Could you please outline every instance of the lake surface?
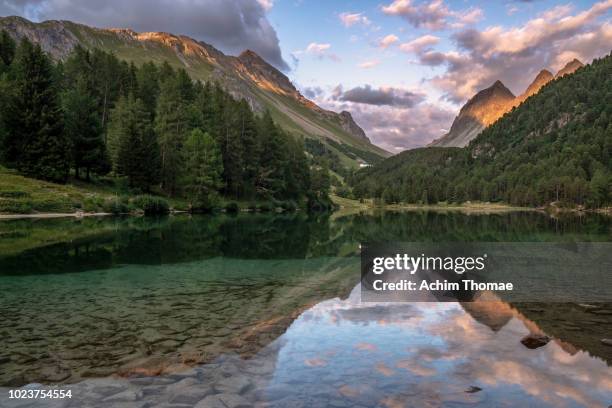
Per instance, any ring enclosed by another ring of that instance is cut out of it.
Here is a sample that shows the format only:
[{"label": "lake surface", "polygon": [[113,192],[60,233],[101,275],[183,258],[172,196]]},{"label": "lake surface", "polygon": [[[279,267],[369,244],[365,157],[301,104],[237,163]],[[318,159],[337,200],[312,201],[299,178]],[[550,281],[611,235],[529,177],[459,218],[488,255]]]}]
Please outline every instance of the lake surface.
[{"label": "lake surface", "polygon": [[[387,212],[383,213],[308,217],[302,214],[135,218],[96,218],[76,220],[20,220],[0,222],[0,406],[61,406],[288,407],[418,407],[493,406],[608,407],[612,402],[612,347],[600,340],[612,337],[612,305],[603,304],[507,304],[490,292],[483,295],[484,301],[465,303],[360,303],[360,242],[560,242],[612,242],[612,223],[608,217],[596,216],[552,218],[540,213],[465,214],[456,212]],[[8,399],[8,388],[72,390],[72,400],[31,402]]]}]

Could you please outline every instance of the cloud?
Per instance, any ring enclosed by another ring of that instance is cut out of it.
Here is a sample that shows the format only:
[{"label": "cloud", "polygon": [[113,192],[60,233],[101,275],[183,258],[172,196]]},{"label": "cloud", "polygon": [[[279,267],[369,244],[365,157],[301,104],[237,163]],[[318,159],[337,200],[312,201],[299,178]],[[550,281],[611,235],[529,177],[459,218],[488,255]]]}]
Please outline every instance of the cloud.
[{"label": "cloud", "polygon": [[501,80],[516,94],[523,92],[540,70],[545,68],[557,70],[574,57],[586,63],[590,62],[594,57],[600,57],[609,53],[612,40],[612,22],[597,20],[612,8],[612,0],[605,0],[594,4],[590,8],[571,16],[572,9],[566,5],[551,8],[520,26],[510,27],[493,26],[481,31],[474,29],[465,29],[457,32],[451,37],[457,46],[456,50],[445,52],[437,52],[425,47],[406,47],[418,55],[420,63],[424,65],[446,67],[445,72],[430,79],[431,83],[443,92],[446,99],[456,103],[461,103],[497,80]]},{"label": "cloud", "polygon": [[336,93],[334,97],[341,101],[380,106],[411,107],[423,101],[425,96],[421,93],[417,93],[402,89],[390,87],[382,87],[375,89],[368,85],[360,87],[356,87],[346,91],[342,91],[342,88],[336,88]]},{"label": "cloud", "polygon": [[298,51],[293,54],[297,54],[304,53],[308,54],[313,55],[321,59],[327,58],[334,61],[339,62],[341,58],[335,54],[330,52],[331,44],[327,43],[321,43],[311,42],[304,51]]},{"label": "cloud", "polygon": [[370,20],[362,13],[354,13],[344,12],[339,15],[340,22],[346,27],[350,27],[354,25],[361,24],[367,26],[371,24]]},{"label": "cloud", "polygon": [[313,87],[307,87],[303,89],[303,95],[310,99],[314,99],[318,97],[324,93],[323,89],[317,86]]},{"label": "cloud", "polygon": [[431,30],[442,30],[450,27],[455,28],[460,28],[466,25],[473,24],[481,19],[483,15],[483,11],[479,8],[473,8],[463,11],[456,11],[449,9],[443,0],[433,0],[424,2],[416,3],[412,0],[395,0],[387,6],[381,6],[384,14],[398,16],[403,18],[416,28],[423,28]]},{"label": "cloud", "polygon": [[274,4],[274,0],[257,0],[258,3],[267,11],[268,11],[272,8]]},{"label": "cloud", "polygon": [[375,67],[379,65],[381,61],[377,60],[371,60],[369,61],[365,61],[359,64],[358,63],[358,67],[365,69],[370,69]]},{"label": "cloud", "polygon": [[34,20],[66,19],[94,26],[131,28],[138,31],[162,31],[187,35],[211,44],[227,53],[236,55],[245,49],[252,49],[270,63],[282,70],[286,71],[290,68],[283,59],[277,34],[268,19],[266,13],[273,5],[273,0],[238,0],[234,1],[218,0],[104,0],[1,0],[0,5],[0,15],[18,14]]},{"label": "cloud", "polygon": [[327,43],[313,43],[315,42],[311,43],[307,46],[306,51],[308,53],[319,55],[323,54],[328,51],[331,47],[331,45]]},{"label": "cloud", "polygon": [[311,97],[321,106],[329,110],[340,111],[345,110],[351,112],[356,122],[363,128],[370,139],[376,144],[391,152],[397,152],[426,145],[446,132],[450,125],[456,113],[441,106],[430,104],[424,101],[425,95],[421,90],[411,91],[404,89],[388,87],[374,88],[369,85],[353,88],[346,91],[339,85],[327,92],[312,92]]},{"label": "cloud", "polygon": [[474,24],[480,21],[483,17],[484,13],[482,9],[478,8],[472,8],[467,11],[455,14],[457,18],[459,25],[467,25]]},{"label": "cloud", "polygon": [[379,43],[379,47],[385,49],[399,41],[399,39],[396,35],[392,34],[390,34],[380,39]]},{"label": "cloud", "polygon": [[456,112],[447,110],[439,106],[425,103],[421,103],[411,108],[402,109],[386,106],[377,106],[353,104],[344,108],[350,111],[357,122],[366,132],[369,138],[376,144],[391,152],[398,152],[408,149],[425,146],[435,139],[441,136],[451,124]]},{"label": "cloud", "polygon": [[414,53],[418,54],[422,52],[427,49],[429,49],[433,46],[439,43],[440,38],[432,35],[424,35],[409,42],[401,44],[400,47],[401,50],[408,53]]},{"label": "cloud", "polygon": [[410,0],[395,0],[390,4],[381,8],[384,14],[401,16],[417,28],[422,27],[427,29],[436,30],[443,29],[446,25],[446,20],[451,14],[449,10],[442,0],[434,0],[425,4],[416,5]]}]

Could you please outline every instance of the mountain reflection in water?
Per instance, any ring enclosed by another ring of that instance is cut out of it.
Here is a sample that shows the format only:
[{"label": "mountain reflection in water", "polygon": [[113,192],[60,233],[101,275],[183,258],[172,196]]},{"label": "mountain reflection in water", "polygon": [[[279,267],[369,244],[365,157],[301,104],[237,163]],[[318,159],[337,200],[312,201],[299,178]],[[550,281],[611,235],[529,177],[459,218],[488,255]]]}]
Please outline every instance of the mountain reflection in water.
[{"label": "mountain reflection in water", "polygon": [[[55,220],[0,223],[0,381],[4,387],[54,387],[74,390],[72,401],[54,401],[54,406],[186,406],[337,407],[538,406],[608,406],[612,401],[612,348],[602,343],[612,326],[611,305],[539,304],[506,304],[488,292],[472,303],[359,303],[359,242],[390,241],[610,241],[610,219],[603,217],[552,219],[536,212],[489,215],[442,214],[413,212],[312,219],[302,216],[179,217],[160,219]],[[7,388],[0,388],[0,407],[47,406],[44,402],[7,401]]]}]

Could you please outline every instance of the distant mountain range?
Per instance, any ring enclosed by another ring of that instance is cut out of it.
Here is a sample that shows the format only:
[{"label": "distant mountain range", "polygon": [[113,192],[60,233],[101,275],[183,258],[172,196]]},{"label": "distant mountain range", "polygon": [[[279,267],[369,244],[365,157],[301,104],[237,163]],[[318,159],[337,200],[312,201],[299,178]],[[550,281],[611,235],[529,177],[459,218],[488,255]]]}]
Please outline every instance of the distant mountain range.
[{"label": "distant mountain range", "polygon": [[[504,110],[498,108],[508,102],[509,111],[485,129],[466,147],[429,147],[405,151],[378,164],[361,170],[351,180],[354,198],[379,198],[390,204],[400,203],[423,204],[478,202],[489,203],[494,202],[522,206],[537,207],[601,209],[606,212],[612,205],[612,105],[609,100],[612,90],[612,53],[580,69],[579,61],[573,61],[551,81],[552,74],[543,71],[525,93],[516,98],[499,81],[466,104],[455,126],[461,126],[467,115],[477,113],[479,105],[483,110],[482,123],[489,123]],[[496,104],[479,104],[478,98],[496,102]]]},{"label": "distant mountain range", "polygon": [[186,69],[192,78],[205,81],[212,80],[217,81],[235,97],[246,99],[255,112],[270,111],[275,121],[287,130],[299,135],[319,139],[328,144],[329,149],[338,154],[347,166],[357,167],[360,162],[369,162],[373,156],[388,157],[389,153],[371,143],[365,133],[353,119],[349,112],[337,113],[323,109],[303,96],[290,81],[288,77],[268,63],[252,50],[246,50],[237,57],[226,55],[211,45],[185,36],[160,32],[138,33],[129,29],[99,29],[68,21],[49,21],[34,23],[22,17],[0,17],[0,30],[5,29],[15,40],[25,37],[38,44],[55,59],[65,59],[76,45],[80,45],[88,49],[95,48],[114,53],[118,58],[139,64],[149,61],[166,62],[173,66]]},{"label": "distant mountain range", "polygon": [[499,79],[490,87],[479,92],[464,105],[453,123],[449,132],[440,138],[431,143],[430,146],[449,147],[465,147],[485,129],[496,121],[513,108],[521,104],[531,96],[538,93],[543,86],[555,79],[574,72],[585,65],[575,58],[567,64],[555,76],[547,70],[542,70],[533,81],[521,95],[515,96]]}]

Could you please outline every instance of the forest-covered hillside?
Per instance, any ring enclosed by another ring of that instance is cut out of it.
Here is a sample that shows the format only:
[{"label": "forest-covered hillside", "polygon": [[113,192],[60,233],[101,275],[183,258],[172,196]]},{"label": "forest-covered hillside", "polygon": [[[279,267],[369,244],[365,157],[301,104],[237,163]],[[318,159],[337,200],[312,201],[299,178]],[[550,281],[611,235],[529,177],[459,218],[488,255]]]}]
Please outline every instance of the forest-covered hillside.
[{"label": "forest-covered hillside", "polygon": [[110,175],[132,193],[155,191],[171,197],[184,197],[196,208],[210,208],[220,195],[239,200],[279,200],[310,203],[315,208],[326,202],[329,183],[327,167],[310,163],[301,139],[291,136],[275,124],[270,114],[255,115],[245,100],[237,100],[214,83],[194,82],[183,69],[173,69],[169,64],[145,63],[139,66],[122,61],[107,52],[76,47],[65,62],[54,63],[42,49],[25,38],[17,45],[5,31],[0,36],[0,158],[2,164],[32,178],[62,183],[70,177],[81,178]]},{"label": "forest-covered hillside", "polygon": [[[65,61],[76,46],[91,50],[97,49],[111,53],[120,59],[139,66],[148,62],[167,63],[175,69],[185,69],[192,79],[204,82],[217,82],[237,99],[245,99],[258,115],[268,110],[275,122],[287,132],[322,141],[341,158],[343,167],[353,169],[359,168],[359,162],[375,163],[367,157],[372,156],[378,159],[390,156],[388,152],[370,143],[363,131],[348,112],[338,113],[323,109],[303,96],[285,75],[252,51],[246,50],[238,56],[226,55],[210,44],[185,36],[162,32],[138,33],[130,29],[109,29],[97,28],[65,20],[56,20],[33,22],[21,17],[0,17],[0,30],[5,30],[17,41],[26,38],[38,45],[56,61]],[[332,146],[334,142],[340,144],[343,149],[339,150]],[[354,155],[345,155],[345,149],[351,149]]]},{"label": "forest-covered hillside", "polygon": [[612,205],[612,56],[608,55],[577,71],[573,74],[552,81],[539,92],[511,111],[484,131],[464,149],[450,148],[425,148],[404,152],[373,167],[359,171],[351,180],[354,197],[379,197],[390,203],[400,202],[417,203],[459,202],[470,200],[505,202],[515,205],[540,206],[555,202],[571,205],[584,205],[590,207],[604,207]]}]

